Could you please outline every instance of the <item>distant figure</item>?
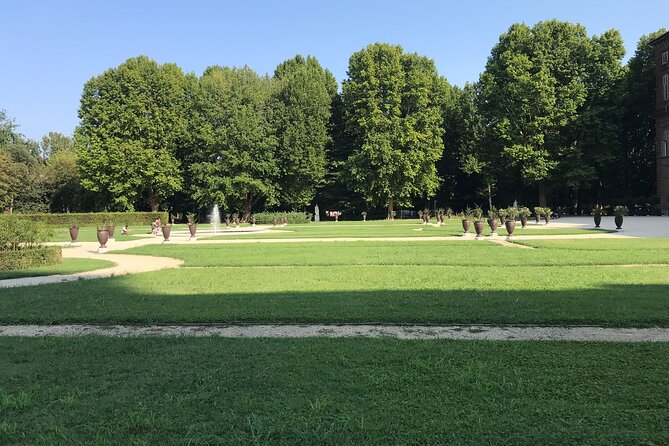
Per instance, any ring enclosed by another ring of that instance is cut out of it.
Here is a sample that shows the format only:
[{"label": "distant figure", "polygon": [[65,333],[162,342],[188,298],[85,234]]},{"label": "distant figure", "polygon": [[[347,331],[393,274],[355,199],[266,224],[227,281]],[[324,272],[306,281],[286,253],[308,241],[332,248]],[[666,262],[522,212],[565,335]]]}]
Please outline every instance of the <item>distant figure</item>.
[{"label": "distant figure", "polygon": [[129,233],[129,228],[127,224],[122,228],[122,230],[121,234],[125,236],[127,236]]}]

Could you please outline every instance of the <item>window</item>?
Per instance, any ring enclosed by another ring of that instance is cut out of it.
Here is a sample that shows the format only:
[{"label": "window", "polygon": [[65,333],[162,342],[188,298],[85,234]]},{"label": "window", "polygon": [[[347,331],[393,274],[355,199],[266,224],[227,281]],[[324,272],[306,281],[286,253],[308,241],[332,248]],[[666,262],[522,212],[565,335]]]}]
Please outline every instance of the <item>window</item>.
[{"label": "window", "polygon": [[666,52],[663,52],[661,57],[662,63],[663,65],[669,63],[669,51],[664,51]]},{"label": "window", "polygon": [[669,100],[669,74],[665,74],[662,78],[663,90],[663,98],[665,101]]}]

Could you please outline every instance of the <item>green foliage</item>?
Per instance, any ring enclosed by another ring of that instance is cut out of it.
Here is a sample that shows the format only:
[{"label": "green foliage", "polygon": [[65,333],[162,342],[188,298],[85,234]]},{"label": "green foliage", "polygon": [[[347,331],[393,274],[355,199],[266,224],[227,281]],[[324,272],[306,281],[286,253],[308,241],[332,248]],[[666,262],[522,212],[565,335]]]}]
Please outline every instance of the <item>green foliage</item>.
[{"label": "green foliage", "polygon": [[440,97],[442,87],[445,82],[438,74],[432,60],[422,56],[404,53],[401,47],[377,43],[353,54],[349,62],[348,79],[344,81],[342,94],[346,127],[354,142],[354,148],[347,161],[347,171],[353,189],[362,195],[369,203],[387,204],[390,216],[395,205],[407,205],[413,196],[433,196],[440,184],[435,165],[443,153],[441,104]]},{"label": "green foliage", "polygon": [[183,186],[179,163],[175,157],[177,140],[185,130],[184,107],[186,95],[186,82],[182,70],[173,64],[159,65],[146,57],[142,56],[128,60],[116,68],[110,69],[85,83],[79,111],[81,122],[75,133],[75,138],[82,178],[81,183],[85,188],[105,195],[114,209],[131,211],[143,202],[147,204],[156,212],[162,202]]},{"label": "green foliage", "polygon": [[518,215],[521,217],[528,217],[532,215],[532,214],[531,210],[527,207],[520,207],[518,210]]},{"label": "green foliage", "polygon": [[277,218],[277,222],[281,217],[286,217],[289,224],[301,224],[310,223],[312,218],[312,214],[299,212],[261,212],[253,214],[255,216],[257,224],[271,224],[273,218]]},{"label": "green foliage", "polygon": [[618,31],[608,31],[601,36],[588,37],[585,28],[580,25],[552,20],[538,23],[531,28],[523,24],[515,24],[502,36],[493,50],[480,80],[481,102],[484,106],[483,113],[493,132],[498,147],[510,167],[517,169],[525,184],[537,184],[540,189],[540,204],[544,205],[546,188],[559,180],[572,187],[578,187],[594,178],[598,167],[606,160],[607,154],[602,152],[610,149],[612,133],[604,124],[612,118],[606,104],[623,71],[620,62],[625,52]]},{"label": "green foliage", "polygon": [[504,214],[506,220],[511,221],[515,221],[518,215],[518,209],[515,207],[508,207],[508,208],[500,210],[500,212]]},{"label": "green foliage", "polygon": [[24,248],[32,248],[47,240],[51,236],[51,231],[47,228],[45,224],[18,215],[0,214],[0,250],[18,250]]},{"label": "green foliage", "polygon": [[617,216],[627,216],[629,213],[628,207],[620,205],[619,206],[615,206],[614,211],[614,215]]},{"label": "green foliage", "polygon": [[43,223],[47,225],[64,227],[71,224],[74,220],[78,225],[104,226],[110,222],[116,222],[121,224],[136,225],[147,225],[159,218],[163,221],[167,221],[168,217],[167,212],[107,212],[103,213],[77,213],[55,214],[19,214],[22,219]]},{"label": "green foliage", "polygon": [[592,210],[592,215],[595,216],[602,216],[604,213],[604,208],[603,206],[598,204]]},{"label": "green foliage", "polygon": [[273,119],[275,124],[278,145],[277,162],[280,172],[280,201],[283,206],[297,208],[309,205],[312,201],[318,188],[324,184],[326,171],[326,147],[331,141],[328,129],[331,116],[331,107],[333,99],[337,92],[337,82],[329,71],[323,69],[315,58],[310,56],[305,58],[299,55],[292,59],[286,60],[277,67],[274,74],[273,103]]},{"label": "green foliage", "polygon": [[218,204],[230,209],[242,210],[247,217],[254,207],[262,201],[266,205],[277,205],[279,190],[277,182],[279,172],[276,155],[277,142],[272,127],[270,112],[272,85],[271,78],[261,77],[248,67],[234,68],[213,66],[208,68],[201,77],[198,91],[196,123],[189,173],[193,198],[202,208]]},{"label": "green foliage", "polygon": [[482,208],[478,206],[477,206],[472,210],[472,214],[473,216],[475,221],[483,221],[484,217],[484,212]]},{"label": "green foliage", "polygon": [[39,267],[54,265],[58,264],[62,262],[62,252],[60,247],[52,246],[35,246],[31,247],[24,247],[8,250],[4,250],[0,249],[0,271],[18,270]]}]

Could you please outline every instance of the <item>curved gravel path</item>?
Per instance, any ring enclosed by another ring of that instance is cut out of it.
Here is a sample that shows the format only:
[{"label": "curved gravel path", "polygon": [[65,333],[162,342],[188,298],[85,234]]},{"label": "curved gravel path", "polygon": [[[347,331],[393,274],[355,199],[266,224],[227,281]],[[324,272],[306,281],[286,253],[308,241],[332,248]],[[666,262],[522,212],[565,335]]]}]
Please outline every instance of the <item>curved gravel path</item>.
[{"label": "curved gravel path", "polygon": [[426,326],[416,325],[325,325],[321,324],[307,325],[98,325],[76,324],[72,325],[0,325],[0,336],[25,336],[30,337],[53,336],[101,336],[124,337],[149,336],[158,337],[189,336],[193,337],[214,336],[226,338],[296,338],[319,337],[333,338],[364,337],[373,338],[386,337],[421,340],[438,339],[469,340],[528,341],[629,342],[669,342],[669,328],[617,328],[590,326],[499,326],[477,325]]}]

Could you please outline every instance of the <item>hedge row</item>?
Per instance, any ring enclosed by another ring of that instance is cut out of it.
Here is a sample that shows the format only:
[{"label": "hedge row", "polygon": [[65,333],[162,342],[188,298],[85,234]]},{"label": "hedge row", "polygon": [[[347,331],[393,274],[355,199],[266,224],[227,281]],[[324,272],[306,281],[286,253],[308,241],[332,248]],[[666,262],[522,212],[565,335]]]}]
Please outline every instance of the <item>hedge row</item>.
[{"label": "hedge row", "polygon": [[23,248],[16,250],[0,250],[0,270],[12,270],[38,267],[54,265],[62,262],[62,252],[60,247],[50,246],[37,246],[39,247]]},{"label": "hedge row", "polygon": [[100,212],[98,213],[77,213],[55,214],[48,213],[34,214],[20,214],[20,217],[36,222],[40,222],[54,226],[69,226],[73,225],[86,226],[103,226],[109,223],[113,223],[118,226],[127,224],[130,225],[149,225],[159,217],[164,224],[168,221],[168,212]]},{"label": "hedge row", "polygon": [[297,224],[310,223],[312,215],[310,214],[298,212],[278,212],[274,213],[268,212],[263,212],[254,214],[257,224],[272,224],[272,218],[276,218],[277,222],[281,217],[287,217],[289,224]]}]

